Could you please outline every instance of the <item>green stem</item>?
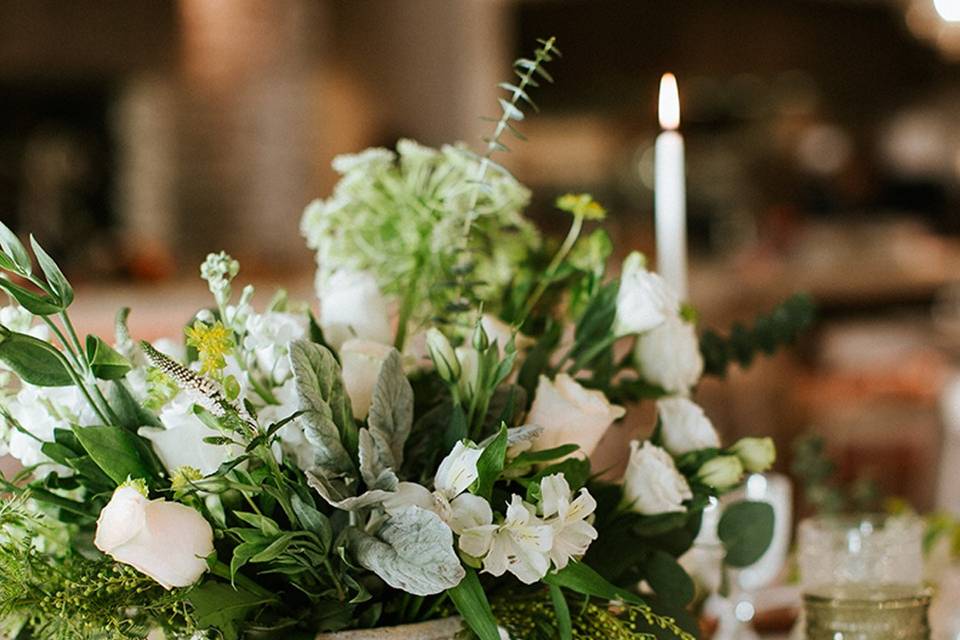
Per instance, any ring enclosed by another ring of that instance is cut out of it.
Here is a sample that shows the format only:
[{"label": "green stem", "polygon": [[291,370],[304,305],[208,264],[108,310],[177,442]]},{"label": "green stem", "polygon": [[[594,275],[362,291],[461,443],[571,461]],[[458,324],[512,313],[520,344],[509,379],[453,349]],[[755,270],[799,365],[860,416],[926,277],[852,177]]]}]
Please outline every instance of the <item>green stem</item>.
[{"label": "green stem", "polygon": [[584,217],[580,215],[575,215],[574,220],[563,243],[549,265],[543,278],[539,280],[537,288],[528,300],[520,320],[516,325],[519,329],[524,323],[550,285],[557,271],[572,249],[578,239],[583,227]]},{"label": "green stem", "polygon": [[423,263],[422,257],[418,257],[411,276],[410,282],[405,293],[402,301],[399,315],[397,332],[394,344],[396,349],[402,353],[406,338],[407,330],[407,326],[412,315],[416,300],[416,292],[419,282],[421,267]]}]

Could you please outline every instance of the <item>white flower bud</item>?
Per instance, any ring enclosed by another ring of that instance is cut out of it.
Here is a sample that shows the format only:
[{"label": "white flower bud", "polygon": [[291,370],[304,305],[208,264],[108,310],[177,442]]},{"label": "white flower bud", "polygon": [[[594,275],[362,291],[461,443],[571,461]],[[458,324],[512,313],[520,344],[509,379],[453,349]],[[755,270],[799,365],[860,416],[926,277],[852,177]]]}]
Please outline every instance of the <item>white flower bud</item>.
[{"label": "white flower bud", "polygon": [[439,376],[448,383],[456,382],[461,374],[460,363],[452,346],[444,334],[436,328],[430,328],[427,333],[426,341],[427,349]]},{"label": "white flower bud", "polygon": [[697,474],[697,478],[705,484],[720,491],[730,489],[740,482],[744,471],[743,466],[736,456],[727,455],[713,458],[702,465]]},{"label": "white flower bud", "polygon": [[679,309],[679,300],[659,275],[645,270],[643,255],[633,252],[624,262],[618,291],[616,317],[614,325],[614,332],[617,337],[645,332],[658,326],[668,317],[676,314]]},{"label": "white flower bud", "polygon": [[738,457],[746,471],[752,473],[761,473],[769,469],[773,464],[776,458],[776,448],[771,438],[767,437],[761,438],[747,437],[740,440],[731,447],[730,451]]}]

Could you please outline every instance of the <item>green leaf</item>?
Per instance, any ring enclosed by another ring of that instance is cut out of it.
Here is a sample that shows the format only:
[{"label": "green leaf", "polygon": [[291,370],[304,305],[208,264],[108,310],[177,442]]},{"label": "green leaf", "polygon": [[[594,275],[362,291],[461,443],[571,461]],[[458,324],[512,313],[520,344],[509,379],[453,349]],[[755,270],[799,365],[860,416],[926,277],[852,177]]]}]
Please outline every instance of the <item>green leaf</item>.
[{"label": "green leaf", "polygon": [[301,525],[305,530],[314,534],[321,542],[325,552],[329,550],[331,545],[333,534],[331,523],[327,517],[313,506],[301,498],[296,492],[291,495],[291,505],[295,514]]},{"label": "green leaf", "polygon": [[643,562],[643,570],[645,578],[660,599],[679,605],[685,605],[693,599],[695,590],[694,584],[691,578],[679,564],[674,557],[664,551],[653,549]]},{"label": "green leaf", "polygon": [[547,462],[566,457],[580,449],[579,445],[573,444],[568,444],[553,448],[537,451],[529,451],[523,452],[511,461],[510,467],[522,467]]},{"label": "green leaf", "polygon": [[156,415],[142,407],[133,396],[122,380],[116,380],[108,387],[107,394],[108,402],[119,420],[120,426],[134,433],[142,426],[163,427]]},{"label": "green leaf", "polygon": [[768,548],[773,538],[775,517],[773,507],[766,502],[742,501],[728,506],[721,517],[718,527],[718,534],[727,551],[725,561],[729,565],[735,567],[746,567],[758,561]]},{"label": "green leaf", "polygon": [[53,345],[28,335],[10,331],[0,326],[0,359],[24,381],[35,386],[52,387],[72,386],[75,381],[62,356]]},{"label": "green leaf", "polygon": [[272,519],[262,515],[248,512],[234,512],[234,515],[241,520],[254,527],[259,528],[262,533],[266,536],[271,537],[279,535],[281,531],[278,524]]},{"label": "green leaf", "polygon": [[505,466],[508,443],[508,431],[506,425],[502,424],[499,433],[490,444],[486,446],[477,461],[477,469],[478,475],[477,479],[470,488],[471,492],[489,501],[491,496],[495,481],[499,478]]},{"label": "green leaf", "polygon": [[64,308],[68,308],[74,299],[74,292],[72,287],[54,260],[40,245],[36,240],[33,235],[30,235],[30,242],[38,263],[45,277],[50,290],[54,293],[60,304]]},{"label": "green leaf", "polygon": [[459,584],[464,576],[464,570],[454,549],[453,532],[434,512],[415,506],[409,506],[392,513],[387,521],[374,537],[359,529],[350,529],[350,549],[356,559],[362,566],[376,574],[390,586],[414,595],[424,596],[438,594]]},{"label": "green leaf", "polygon": [[200,629],[212,627],[220,631],[225,640],[238,640],[240,633],[240,625],[250,612],[258,606],[272,602],[272,598],[255,594],[242,588],[236,588],[218,581],[209,580],[190,590],[185,597],[193,607],[193,618]]},{"label": "green leaf", "polygon": [[82,427],[76,426],[73,430],[78,439],[90,456],[97,464],[115,483],[120,484],[129,478],[150,480],[154,479],[151,468],[144,455],[143,444],[136,435],[119,427],[113,426],[98,426]]},{"label": "green leaf", "polygon": [[331,477],[355,474],[355,469],[350,452],[356,455],[359,447],[359,434],[353,418],[351,405],[343,384],[340,367],[329,349],[305,340],[291,342],[290,357],[299,399],[299,408],[303,413],[300,419],[303,425],[305,437],[312,447],[316,465],[325,476]]},{"label": "green leaf", "polygon": [[4,289],[22,306],[27,310],[37,316],[47,316],[56,314],[64,310],[64,307],[51,297],[47,295],[37,294],[32,291],[14,283],[6,278],[0,278],[0,288]]},{"label": "green leaf", "polygon": [[97,378],[105,380],[117,380],[124,377],[132,368],[130,362],[100,338],[89,334],[86,339],[86,345],[87,359],[92,371]]},{"label": "green leaf", "polygon": [[479,640],[500,640],[499,629],[486,595],[474,570],[467,567],[465,576],[458,585],[447,590],[447,594],[453,602],[458,611],[472,631],[478,636]]},{"label": "green leaf", "polygon": [[255,563],[267,563],[277,558],[289,547],[295,536],[295,533],[286,533],[272,542],[268,547],[250,558],[250,562]]},{"label": "green leaf", "polygon": [[543,580],[547,584],[565,588],[583,595],[601,598],[608,601],[620,599],[628,603],[640,605],[644,604],[643,600],[634,593],[619,588],[611,584],[599,574],[583,562],[572,561],[564,569],[557,572],[548,574]]},{"label": "green leaf", "polygon": [[560,587],[553,585],[549,585],[549,590],[552,603],[557,617],[558,633],[561,640],[572,640],[572,623],[568,605]]},{"label": "green leaf", "polygon": [[373,392],[369,414],[367,419],[370,430],[381,435],[384,442],[388,444],[396,467],[402,464],[405,443],[410,433],[413,421],[414,405],[414,396],[412,387],[404,372],[401,357],[395,348],[382,363]]},{"label": "green leaf", "polygon": [[[16,269],[11,269],[24,276],[29,275],[32,271],[32,263],[29,255],[17,236],[4,224],[0,221],[0,247],[5,255]],[[9,268],[5,263],[3,268]]]}]

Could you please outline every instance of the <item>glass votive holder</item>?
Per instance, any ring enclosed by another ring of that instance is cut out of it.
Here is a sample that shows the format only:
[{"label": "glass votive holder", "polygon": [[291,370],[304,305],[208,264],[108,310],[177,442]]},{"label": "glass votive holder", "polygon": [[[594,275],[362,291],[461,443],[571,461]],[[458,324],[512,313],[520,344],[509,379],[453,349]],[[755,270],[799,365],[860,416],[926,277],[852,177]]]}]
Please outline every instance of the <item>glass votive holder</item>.
[{"label": "glass votive holder", "polygon": [[799,527],[798,560],[804,599],[805,637],[809,640],[927,640],[930,636],[928,621],[930,594],[923,584],[922,538],[923,522],[914,516],[858,515],[854,516],[823,516],[806,520]]}]

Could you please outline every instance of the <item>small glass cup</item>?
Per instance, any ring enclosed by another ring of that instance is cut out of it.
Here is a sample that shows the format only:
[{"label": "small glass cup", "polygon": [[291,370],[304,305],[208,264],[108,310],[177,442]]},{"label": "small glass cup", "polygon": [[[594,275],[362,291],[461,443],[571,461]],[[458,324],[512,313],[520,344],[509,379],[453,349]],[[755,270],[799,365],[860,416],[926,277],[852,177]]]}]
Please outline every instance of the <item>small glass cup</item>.
[{"label": "small glass cup", "polygon": [[798,558],[804,597],[805,637],[809,640],[926,640],[930,637],[928,615],[931,593],[923,586],[922,521],[912,516],[858,515],[854,516],[825,516],[805,520],[799,527]]}]

